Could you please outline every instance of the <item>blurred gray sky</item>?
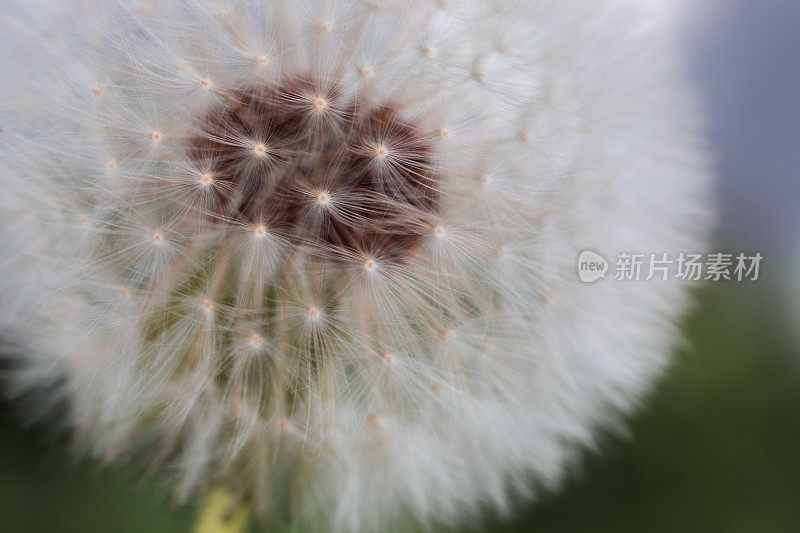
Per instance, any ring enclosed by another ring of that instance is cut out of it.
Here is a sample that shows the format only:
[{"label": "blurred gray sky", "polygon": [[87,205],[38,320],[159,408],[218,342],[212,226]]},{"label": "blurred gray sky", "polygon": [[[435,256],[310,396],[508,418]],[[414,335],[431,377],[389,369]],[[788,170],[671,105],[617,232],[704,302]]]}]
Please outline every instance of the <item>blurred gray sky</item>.
[{"label": "blurred gray sky", "polygon": [[751,250],[757,250],[784,260],[796,257],[800,246],[800,0],[679,0],[671,5],[684,37],[683,41],[691,69],[704,95],[711,121],[710,128],[712,147],[716,153],[718,163],[720,208],[722,218],[721,231],[727,242]]}]

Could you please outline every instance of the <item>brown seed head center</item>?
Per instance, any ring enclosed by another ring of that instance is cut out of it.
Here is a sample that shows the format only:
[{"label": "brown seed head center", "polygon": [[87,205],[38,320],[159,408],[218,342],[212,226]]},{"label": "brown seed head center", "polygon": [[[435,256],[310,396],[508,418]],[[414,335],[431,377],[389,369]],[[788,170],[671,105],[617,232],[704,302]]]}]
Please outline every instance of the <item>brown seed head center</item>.
[{"label": "brown seed head center", "polygon": [[[235,93],[220,95],[221,103],[197,119],[197,133],[189,138],[187,151],[193,165],[207,170],[200,182],[205,186],[215,183],[215,195],[196,210],[205,218],[243,223],[254,227],[263,222],[293,245],[304,248],[320,259],[340,261],[357,253],[374,261],[400,261],[423,241],[426,225],[440,213],[442,176],[435,170],[435,135],[403,116],[403,107],[391,101],[367,106],[356,98],[348,99],[337,85],[322,84],[307,76],[294,76],[273,84],[246,87]],[[331,191],[342,200],[332,204]]]}]

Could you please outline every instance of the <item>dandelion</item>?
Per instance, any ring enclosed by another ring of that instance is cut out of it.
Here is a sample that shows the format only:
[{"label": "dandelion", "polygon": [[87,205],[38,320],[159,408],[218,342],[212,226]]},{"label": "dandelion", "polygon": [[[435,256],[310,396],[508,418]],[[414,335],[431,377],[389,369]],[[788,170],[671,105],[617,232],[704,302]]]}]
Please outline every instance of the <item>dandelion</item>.
[{"label": "dandelion", "polygon": [[145,6],[129,0],[85,0],[76,7],[52,0],[11,0],[0,15],[0,46],[6,52],[0,82],[0,214],[0,328],[6,352],[15,357],[9,391],[34,397],[38,415],[57,403],[66,406],[62,426],[82,453],[102,461],[124,460],[172,478],[179,499],[217,488],[266,520],[321,521],[328,530],[371,530],[405,512],[422,523],[454,524],[484,504],[508,511],[512,493],[535,497],[539,489],[556,487],[581,448],[590,445],[598,428],[614,427],[636,404],[663,366],[678,335],[675,322],[687,302],[686,284],[666,281],[582,284],[574,268],[578,254],[588,248],[610,258],[624,251],[702,250],[708,232],[707,163],[698,139],[699,113],[665,35],[629,1],[268,1],[165,0]]}]

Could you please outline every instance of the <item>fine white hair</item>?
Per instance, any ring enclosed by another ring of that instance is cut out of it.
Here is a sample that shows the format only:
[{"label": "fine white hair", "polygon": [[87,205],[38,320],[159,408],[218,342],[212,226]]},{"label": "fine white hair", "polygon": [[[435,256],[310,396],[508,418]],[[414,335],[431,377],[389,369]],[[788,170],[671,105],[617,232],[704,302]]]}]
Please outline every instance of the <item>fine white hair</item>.
[{"label": "fine white hair", "polygon": [[677,47],[641,5],[632,1],[173,0],[145,3],[132,0],[10,0],[0,15],[0,48],[4,51],[0,85],[0,334],[12,358],[11,393],[34,396],[37,414],[65,404],[64,426],[84,454],[104,460],[121,459],[173,477],[180,498],[220,485],[264,515],[319,520],[336,530],[372,530],[406,511],[422,522],[454,523],[484,504],[506,512],[515,492],[531,496],[559,485],[565,471],[601,428],[617,428],[659,374],[680,337],[676,322],[688,303],[688,283],[674,280],[580,282],[576,258],[587,248],[609,259],[623,252],[675,253],[704,251],[711,221],[702,114],[678,62]]}]

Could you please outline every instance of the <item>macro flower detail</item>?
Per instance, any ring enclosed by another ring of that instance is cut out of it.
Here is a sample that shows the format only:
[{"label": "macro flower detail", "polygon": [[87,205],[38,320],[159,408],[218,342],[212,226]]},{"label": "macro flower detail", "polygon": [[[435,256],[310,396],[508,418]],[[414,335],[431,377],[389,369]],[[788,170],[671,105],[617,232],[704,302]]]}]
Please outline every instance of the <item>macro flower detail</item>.
[{"label": "macro flower detail", "polygon": [[265,86],[249,89],[247,93],[224,95],[221,103],[199,118],[196,132],[189,142],[189,158],[200,171],[200,191],[195,183],[189,186],[192,195],[201,196],[199,214],[228,218],[233,217],[260,228],[274,228],[290,240],[316,249],[318,255],[331,259],[349,254],[376,254],[397,262],[431,227],[439,210],[439,177],[433,163],[433,133],[402,119],[398,110],[391,103],[361,104],[342,102],[341,90],[302,78],[281,81],[281,87]]},{"label": "macro flower detail", "polygon": [[687,303],[686,283],[580,283],[575,262],[586,248],[610,258],[625,250],[688,251],[703,249],[711,219],[698,107],[683,80],[670,39],[631,1],[468,2],[172,0],[146,5],[126,0],[86,0],[73,7],[47,0],[11,1],[0,17],[0,46],[10,53],[0,80],[0,180],[4,193],[0,199],[0,337],[11,362],[10,393],[28,398],[37,415],[59,407],[67,414],[57,422],[79,452],[102,461],[121,460],[172,479],[180,499],[220,486],[264,520],[322,521],[326,530],[373,530],[407,512],[422,523],[455,523],[484,503],[506,511],[513,492],[532,496],[557,486],[567,468],[601,428],[616,427],[647,390],[679,336],[675,323]]}]

